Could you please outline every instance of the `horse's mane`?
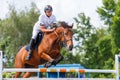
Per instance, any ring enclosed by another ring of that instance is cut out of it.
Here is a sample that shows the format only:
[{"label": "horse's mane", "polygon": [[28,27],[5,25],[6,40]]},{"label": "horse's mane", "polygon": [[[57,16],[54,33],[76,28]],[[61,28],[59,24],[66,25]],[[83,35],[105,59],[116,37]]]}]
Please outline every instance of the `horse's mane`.
[{"label": "horse's mane", "polygon": [[71,28],[73,26],[67,25],[69,24],[64,21],[60,21],[60,23],[59,21],[55,27],[57,27],[55,28],[60,27],[67,28]]}]

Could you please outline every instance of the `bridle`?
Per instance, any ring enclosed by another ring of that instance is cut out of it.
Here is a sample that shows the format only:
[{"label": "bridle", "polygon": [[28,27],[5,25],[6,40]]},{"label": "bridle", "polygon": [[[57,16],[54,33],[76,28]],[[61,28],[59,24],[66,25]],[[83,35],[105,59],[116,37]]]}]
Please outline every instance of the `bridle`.
[{"label": "bridle", "polygon": [[67,42],[73,39],[71,38],[67,40],[65,37],[65,34],[63,30],[62,35],[64,37],[64,41],[62,41],[64,46],[67,46]]},{"label": "bridle", "polygon": [[55,30],[54,33],[56,34],[57,38],[59,38],[58,34]]},{"label": "bridle", "polygon": [[[67,46],[67,42],[73,39],[71,38],[67,40],[65,37],[65,34],[63,29],[62,34],[60,37],[60,38],[64,37],[64,41],[60,40],[60,44],[63,46]],[[59,36],[57,32],[56,33],[56,29],[54,32],[57,37],[58,39],[59,37]]]}]

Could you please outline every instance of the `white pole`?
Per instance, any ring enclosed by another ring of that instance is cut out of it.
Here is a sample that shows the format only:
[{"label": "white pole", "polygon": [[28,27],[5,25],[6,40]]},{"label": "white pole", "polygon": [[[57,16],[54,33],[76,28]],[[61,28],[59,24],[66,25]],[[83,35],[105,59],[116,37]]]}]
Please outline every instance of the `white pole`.
[{"label": "white pole", "polygon": [[0,80],[2,80],[2,66],[3,68],[2,61],[2,51],[0,51]]},{"label": "white pole", "polygon": [[85,72],[96,73],[116,73],[116,70],[108,70],[96,69],[85,69]]},{"label": "white pole", "polygon": [[116,55],[115,56],[115,64],[116,76],[116,80],[119,80],[119,59],[118,59],[120,56]]},{"label": "white pole", "polygon": [[23,68],[25,69],[19,68],[5,68],[4,67],[3,72],[40,72],[40,69],[38,68],[29,68],[27,69]]},{"label": "white pole", "polygon": [[[40,72],[40,69],[38,68],[29,68],[27,69],[23,68],[25,69],[21,68],[5,68],[1,71],[4,72]],[[116,73],[116,70],[109,70],[95,69],[85,69],[84,68],[85,72],[96,73]],[[61,69],[50,68],[49,70],[48,68],[46,72],[51,72],[52,69],[55,69],[55,72],[59,72],[60,70]],[[79,72],[79,69],[73,69],[77,72]],[[70,69],[67,69],[66,72],[70,72]]]}]

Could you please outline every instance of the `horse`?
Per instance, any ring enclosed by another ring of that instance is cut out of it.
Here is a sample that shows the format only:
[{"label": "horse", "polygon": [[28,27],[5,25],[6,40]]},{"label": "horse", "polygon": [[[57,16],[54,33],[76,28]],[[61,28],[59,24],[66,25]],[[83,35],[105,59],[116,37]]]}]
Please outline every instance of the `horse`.
[{"label": "horse", "polygon": [[[38,45],[38,50],[33,50],[32,56],[30,60],[28,61],[26,61],[26,58],[28,54],[28,51],[26,50],[26,46],[24,46],[20,49],[16,55],[15,60],[15,65],[14,63],[15,68],[38,68],[38,65],[40,65],[44,64],[45,67],[50,67],[51,65],[55,65],[60,62],[63,58],[61,54],[60,55],[60,51],[62,48],[61,42],[65,44],[67,49],[70,50],[72,50],[73,46],[73,41],[72,36],[73,38],[73,32],[72,30],[73,24],[71,25],[69,25],[65,22],[60,22],[60,24],[55,30],[55,31],[48,33],[44,33],[43,39],[42,40],[39,46]],[[31,72],[27,72],[21,77],[26,78],[27,78],[33,75],[35,73]],[[16,72],[14,76],[14,78],[16,78],[20,77],[22,72]],[[45,60],[43,61],[39,60],[41,59]]]}]

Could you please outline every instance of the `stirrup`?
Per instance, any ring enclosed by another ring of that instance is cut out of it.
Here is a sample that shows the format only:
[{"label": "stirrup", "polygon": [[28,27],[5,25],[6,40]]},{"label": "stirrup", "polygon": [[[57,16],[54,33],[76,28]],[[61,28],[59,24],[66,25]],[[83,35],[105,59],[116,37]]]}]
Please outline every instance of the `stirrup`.
[{"label": "stirrup", "polygon": [[27,56],[26,59],[28,62],[30,59],[30,57]]},{"label": "stirrup", "polygon": [[26,60],[30,60],[32,56],[32,51],[29,51],[28,56],[27,54]]}]

